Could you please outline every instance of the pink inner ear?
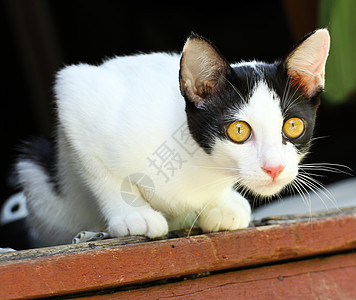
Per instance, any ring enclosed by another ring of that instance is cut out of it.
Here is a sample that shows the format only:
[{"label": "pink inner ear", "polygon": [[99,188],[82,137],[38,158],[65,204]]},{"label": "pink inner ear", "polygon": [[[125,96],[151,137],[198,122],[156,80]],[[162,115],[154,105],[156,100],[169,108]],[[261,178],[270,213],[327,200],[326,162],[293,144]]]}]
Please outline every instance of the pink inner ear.
[{"label": "pink inner ear", "polygon": [[313,75],[308,73],[292,71],[289,75],[290,75],[292,79],[291,86],[301,90],[309,97],[311,97],[319,90],[323,88],[324,74],[324,72],[317,75]]},{"label": "pink inner ear", "polygon": [[294,52],[289,56],[287,61],[288,73],[292,80],[292,86],[302,90],[308,97],[312,97],[317,91],[323,88],[324,84],[324,79],[325,65],[329,50],[330,38],[326,29],[322,29],[317,31],[300,44]]},{"label": "pink inner ear", "polygon": [[290,72],[289,76],[290,75],[292,79],[291,86],[301,90],[309,97],[311,97],[315,91],[317,83],[317,79],[311,75],[310,74],[294,72]]},{"label": "pink inner ear", "polygon": [[[289,70],[289,75],[292,79],[292,86],[302,90],[309,98],[319,89],[323,88],[324,84],[324,76],[325,60],[321,59],[318,64],[317,60],[314,64],[307,65],[303,65],[299,66],[299,70]],[[321,57],[327,57],[327,53],[326,55]]]}]

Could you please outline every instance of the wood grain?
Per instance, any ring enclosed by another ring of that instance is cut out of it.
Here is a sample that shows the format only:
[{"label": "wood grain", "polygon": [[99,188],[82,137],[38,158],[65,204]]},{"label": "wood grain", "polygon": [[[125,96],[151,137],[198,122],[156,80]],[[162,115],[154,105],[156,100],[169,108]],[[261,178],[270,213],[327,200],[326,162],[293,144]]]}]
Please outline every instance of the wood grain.
[{"label": "wood grain", "polygon": [[[12,254],[4,254],[0,263],[0,280],[1,284],[0,297],[8,299],[15,298],[55,296],[94,290],[113,288],[137,283],[148,282],[165,278],[174,278],[191,274],[251,266],[274,262],[348,250],[356,248],[356,216],[350,214],[288,224],[264,226],[231,232],[225,232],[193,236],[188,238],[179,238],[126,245],[121,245],[116,239],[79,245],[80,250],[74,245],[35,250],[24,251],[20,253],[21,259],[15,259]],[[38,251],[32,257],[33,251]],[[47,251],[48,255],[43,254]]]},{"label": "wood grain", "polygon": [[356,299],[356,288],[355,284],[356,272],[356,253],[337,255],[325,258],[312,259],[303,261],[225,273],[206,277],[169,284],[149,287],[142,289],[121,292],[93,297],[83,298],[84,299],[133,299],[137,300],[142,299],[207,299],[211,298],[220,299],[320,299]]}]

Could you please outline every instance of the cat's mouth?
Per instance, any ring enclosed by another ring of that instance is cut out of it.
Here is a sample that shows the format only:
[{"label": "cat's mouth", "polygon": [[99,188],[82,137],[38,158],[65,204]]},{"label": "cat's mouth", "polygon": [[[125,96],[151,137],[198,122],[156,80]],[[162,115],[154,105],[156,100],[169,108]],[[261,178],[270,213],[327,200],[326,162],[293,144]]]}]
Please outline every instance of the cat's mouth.
[{"label": "cat's mouth", "polygon": [[256,179],[252,181],[248,180],[248,181],[241,180],[239,183],[243,185],[242,189],[248,190],[250,192],[255,195],[261,196],[264,197],[270,197],[278,194],[288,185],[292,182],[294,178],[278,178],[274,179],[270,178],[272,179],[266,179],[256,180]]},{"label": "cat's mouth", "polygon": [[285,187],[289,185],[294,181],[298,174],[298,168],[292,168],[287,166],[280,171],[276,176],[272,176],[265,171],[259,169],[255,171],[242,172],[240,171],[237,177],[239,178],[236,182],[236,186],[239,191],[247,191],[254,195],[264,197],[271,197],[280,193],[284,190]]},{"label": "cat's mouth", "polygon": [[266,184],[258,186],[253,187],[253,192],[259,195],[269,197],[269,196],[273,196],[281,192],[285,186],[283,183],[283,185],[279,184],[275,181],[273,182],[268,183],[270,184]]}]

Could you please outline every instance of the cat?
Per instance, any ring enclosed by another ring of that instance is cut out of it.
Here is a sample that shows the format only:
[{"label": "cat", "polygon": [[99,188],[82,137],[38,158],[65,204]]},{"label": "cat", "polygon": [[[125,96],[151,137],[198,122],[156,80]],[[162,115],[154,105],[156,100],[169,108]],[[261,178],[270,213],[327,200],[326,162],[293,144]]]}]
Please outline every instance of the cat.
[{"label": "cat", "polygon": [[110,59],[97,66],[82,64],[68,66],[58,72],[55,85],[56,107],[58,117],[55,142],[41,138],[27,143],[16,165],[20,183],[27,197],[29,227],[35,232],[44,245],[68,244],[76,233],[83,230],[108,231],[111,237],[131,235],[144,235],[150,238],[163,237],[170,230],[198,225],[204,232],[242,229],[248,227],[251,217],[251,206],[243,195],[248,192],[260,197],[270,197],[291,186],[298,176],[298,166],[310,147],[320,95],[324,87],[325,65],[329,49],[330,39],[327,29],[319,29],[309,34],[282,59],[272,63],[253,61],[230,64],[210,41],[193,33],[187,40],[181,54],[163,53],[141,54]]}]

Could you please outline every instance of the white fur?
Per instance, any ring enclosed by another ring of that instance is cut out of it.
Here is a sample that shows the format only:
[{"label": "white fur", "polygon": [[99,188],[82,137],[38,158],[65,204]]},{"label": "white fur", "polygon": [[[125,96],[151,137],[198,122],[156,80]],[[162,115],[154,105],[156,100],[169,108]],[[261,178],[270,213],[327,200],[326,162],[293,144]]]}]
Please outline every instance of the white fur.
[{"label": "white fur", "polygon": [[[155,54],[120,57],[107,61],[99,67],[84,64],[67,67],[59,72],[55,88],[59,119],[58,136],[60,197],[56,194],[41,168],[33,163],[25,162],[19,165],[20,176],[27,194],[31,224],[47,244],[68,243],[79,230],[108,230],[112,236],[121,236],[129,234],[139,234],[156,237],[166,234],[168,230],[191,225],[194,220],[205,231],[232,230],[247,227],[250,220],[250,206],[244,198],[233,190],[234,183],[240,182],[259,194],[270,195],[279,191],[296,176],[299,157],[291,143],[282,144],[281,130],[283,119],[276,97],[262,81],[258,84],[248,104],[236,112],[236,119],[248,122],[253,130],[252,138],[242,146],[228,141],[216,141],[212,154],[207,154],[190,138],[187,144],[178,144],[179,128],[186,126],[185,102],[179,91],[178,73],[179,69],[179,55],[157,53]],[[126,177],[136,173],[144,173],[154,182],[154,196],[147,197],[143,186],[135,185],[132,192],[141,204],[133,207],[121,192]],[[149,162],[156,159],[157,150],[163,145],[174,151],[176,160],[171,162],[177,170],[168,170],[165,177]],[[274,182],[260,167],[285,163],[285,169]]]},{"label": "white fur", "polygon": [[[247,122],[252,127],[252,136],[248,141],[243,144],[234,144],[228,141],[217,144],[214,153],[218,160],[227,160],[226,166],[238,168],[236,175],[239,182],[257,194],[265,196],[270,196],[280,192],[283,187],[294,179],[298,172],[298,164],[301,159],[294,146],[290,143],[283,144],[281,130],[284,119],[280,108],[278,96],[267,87],[267,84],[261,81],[256,87],[252,96],[244,107],[236,112],[235,119]],[[280,165],[286,166],[279,176],[273,181],[262,168]]]}]

